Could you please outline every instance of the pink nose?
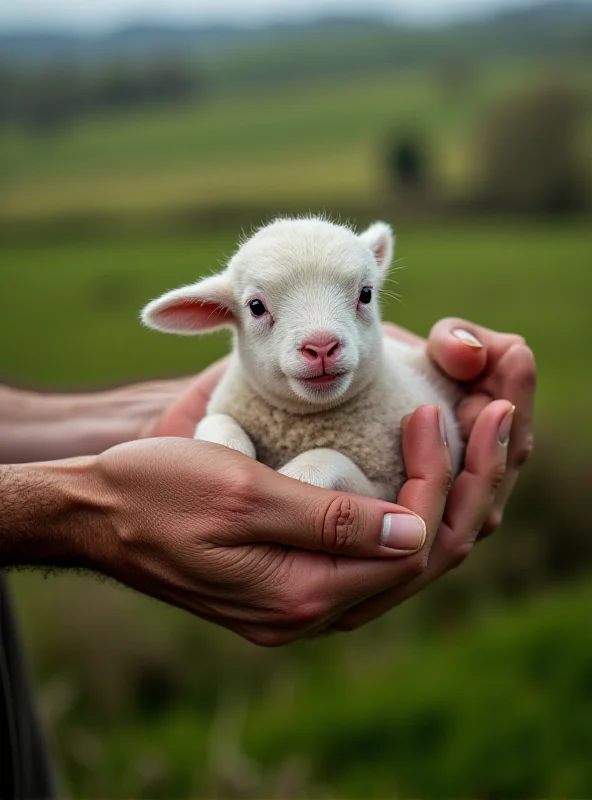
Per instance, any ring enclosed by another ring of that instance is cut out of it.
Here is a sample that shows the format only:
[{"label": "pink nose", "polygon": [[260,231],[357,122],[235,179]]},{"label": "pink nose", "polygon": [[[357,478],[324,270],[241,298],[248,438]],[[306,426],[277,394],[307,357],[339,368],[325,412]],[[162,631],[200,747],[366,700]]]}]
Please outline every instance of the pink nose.
[{"label": "pink nose", "polygon": [[325,369],[333,365],[341,351],[341,342],[331,334],[319,334],[312,337],[302,345],[301,350],[302,355],[310,362],[317,362]]}]

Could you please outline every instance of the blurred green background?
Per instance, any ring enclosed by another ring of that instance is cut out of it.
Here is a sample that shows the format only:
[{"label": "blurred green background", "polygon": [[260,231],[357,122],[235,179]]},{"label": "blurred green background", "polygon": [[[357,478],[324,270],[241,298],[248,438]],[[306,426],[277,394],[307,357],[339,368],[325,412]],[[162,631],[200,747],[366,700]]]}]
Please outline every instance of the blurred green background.
[{"label": "blurred green background", "polygon": [[138,24],[103,33],[0,31],[0,326],[2,378],[9,383],[50,389],[93,388],[150,377],[196,372],[228,349],[225,333],[197,340],[161,336],[139,327],[139,307],[163,291],[208,273],[233,251],[241,232],[277,214],[323,210],[362,226],[379,217],[396,226],[400,304],[385,297],[384,316],[424,335],[439,317],[455,315],[526,336],[540,369],[535,452],[496,536],[477,547],[468,562],[415,599],[361,631],[267,652],[187,615],[87,576],[19,574],[12,577],[37,682],[40,704],[67,790],[74,797],[285,797],[592,797],[592,541],[590,512],[592,348],[588,290],[592,292],[592,4],[585,2],[554,2],[421,25],[363,14],[361,1],[356,15],[313,15],[310,21],[234,25]]}]

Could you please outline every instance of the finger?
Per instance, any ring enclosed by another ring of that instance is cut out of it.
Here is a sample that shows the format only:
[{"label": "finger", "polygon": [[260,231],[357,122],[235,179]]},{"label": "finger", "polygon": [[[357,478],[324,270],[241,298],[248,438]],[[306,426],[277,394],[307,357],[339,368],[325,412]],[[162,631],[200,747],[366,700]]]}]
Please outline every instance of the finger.
[{"label": "finger", "polygon": [[428,337],[428,354],[452,379],[464,382],[473,381],[482,375],[488,374],[510,346],[517,344],[524,344],[524,339],[517,335],[496,332],[459,318],[446,318],[435,324]]},{"label": "finger", "polygon": [[477,419],[485,408],[491,403],[494,398],[484,393],[477,393],[469,395],[462,400],[457,407],[456,411],[462,438],[466,443],[469,439],[473,428]]},{"label": "finger", "polygon": [[286,477],[260,466],[266,473],[256,479],[256,505],[259,515],[255,532],[244,530],[245,541],[275,542],[294,547],[356,558],[382,559],[399,558],[417,552],[434,533],[440,518],[450,477],[450,459],[439,427],[439,409],[435,406],[425,406],[415,412],[407,425],[403,446],[409,478],[401,493],[405,506],[349,493],[322,490]]},{"label": "finger", "polygon": [[465,382],[473,380],[483,372],[487,361],[487,352],[485,344],[477,335],[477,326],[460,319],[447,318],[440,321],[434,325],[429,334],[427,349],[428,354],[439,367],[450,377],[454,380]]},{"label": "finger", "polygon": [[211,365],[202,372],[195,380],[187,392],[183,395],[183,403],[192,418],[198,421],[205,415],[209,401],[214,390],[218,384],[227,367],[227,359],[225,358]]},{"label": "finger", "polygon": [[429,551],[440,523],[451,479],[451,471],[449,451],[443,439],[439,418],[439,409],[435,406],[423,406],[415,411],[408,423],[404,436],[403,447],[408,479],[401,489],[398,499],[405,507],[421,517],[426,523],[426,542],[421,551],[397,562],[379,561],[366,562],[349,559],[335,559],[332,579],[328,588],[326,583],[321,587],[328,596],[345,606],[381,592],[405,579],[422,572],[428,561]]},{"label": "finger", "polygon": [[515,405],[515,410],[508,450],[508,466],[504,480],[499,488],[491,515],[486,521],[482,534],[487,536],[501,524],[504,508],[517,480],[520,469],[531,456],[533,447],[533,434],[532,429],[536,383],[536,369],[533,353],[527,346],[519,344],[511,347],[499,362],[500,382],[500,394]]},{"label": "finger", "polygon": [[397,504],[350,493],[324,490],[270,471],[257,494],[257,509],[259,517],[255,530],[245,530],[245,540],[253,543],[273,542],[301,549],[321,551],[335,555],[371,559],[404,557],[416,552],[424,545],[427,533],[425,522],[420,516]]},{"label": "finger", "polygon": [[388,323],[383,323],[383,330],[386,335],[392,338],[394,338],[413,346],[421,346],[425,345],[425,339],[394,323],[386,322]]},{"label": "finger", "polygon": [[454,483],[447,502],[443,520],[431,550],[428,564],[425,571],[411,580],[372,598],[346,612],[335,625],[338,629],[351,630],[383,614],[415,593],[466,558],[491,507],[495,493],[505,472],[508,446],[500,442],[499,435],[512,411],[512,406],[504,401],[497,401],[489,405],[478,419],[468,445],[464,469]]}]

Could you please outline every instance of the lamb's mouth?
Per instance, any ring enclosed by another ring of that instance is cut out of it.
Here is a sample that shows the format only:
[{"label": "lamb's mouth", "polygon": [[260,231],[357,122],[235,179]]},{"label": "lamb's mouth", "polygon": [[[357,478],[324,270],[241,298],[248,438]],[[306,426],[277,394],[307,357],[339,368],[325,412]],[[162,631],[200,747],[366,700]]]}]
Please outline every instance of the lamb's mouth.
[{"label": "lamb's mouth", "polygon": [[335,385],[347,374],[346,372],[332,373],[325,372],[315,376],[298,379],[301,383],[309,387],[320,388],[330,387]]}]

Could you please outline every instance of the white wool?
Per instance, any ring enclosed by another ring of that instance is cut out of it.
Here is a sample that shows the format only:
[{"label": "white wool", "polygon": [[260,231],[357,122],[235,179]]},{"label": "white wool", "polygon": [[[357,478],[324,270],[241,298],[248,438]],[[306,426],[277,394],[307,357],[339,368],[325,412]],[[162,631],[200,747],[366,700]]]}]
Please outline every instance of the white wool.
[{"label": "white wool", "polygon": [[[222,273],[167,294],[149,304],[142,314],[144,322],[154,328],[180,333],[196,333],[226,325],[236,329],[234,349],[227,372],[212,396],[206,418],[197,426],[196,437],[230,446],[292,477],[327,488],[350,490],[394,501],[405,477],[400,443],[402,418],[424,403],[439,404],[445,420],[453,467],[457,472],[463,454],[454,408],[460,396],[459,388],[443,376],[430,361],[423,347],[413,347],[382,335],[378,296],[393,254],[394,242],[390,227],[380,221],[358,236],[349,228],[318,218],[276,220],[245,240]],[[331,356],[318,356],[315,342],[324,336],[337,344]],[[372,298],[369,303],[360,301],[370,290]]]}]

